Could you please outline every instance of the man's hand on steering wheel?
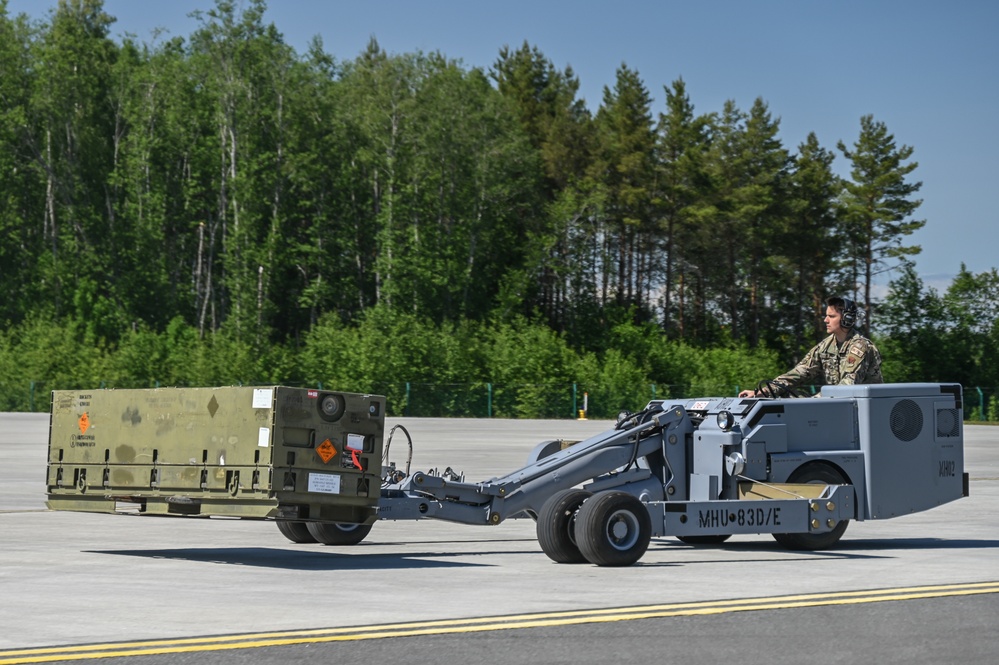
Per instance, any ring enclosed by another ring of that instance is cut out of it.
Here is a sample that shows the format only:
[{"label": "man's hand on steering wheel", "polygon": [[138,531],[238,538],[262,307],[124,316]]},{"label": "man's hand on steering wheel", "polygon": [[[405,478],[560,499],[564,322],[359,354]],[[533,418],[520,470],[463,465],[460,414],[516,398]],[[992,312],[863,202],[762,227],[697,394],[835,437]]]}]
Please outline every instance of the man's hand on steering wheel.
[{"label": "man's hand on steering wheel", "polygon": [[771,380],[761,380],[757,385],[756,390],[744,390],[739,393],[740,398],[756,397],[777,398],[804,397],[804,394],[799,389]]}]

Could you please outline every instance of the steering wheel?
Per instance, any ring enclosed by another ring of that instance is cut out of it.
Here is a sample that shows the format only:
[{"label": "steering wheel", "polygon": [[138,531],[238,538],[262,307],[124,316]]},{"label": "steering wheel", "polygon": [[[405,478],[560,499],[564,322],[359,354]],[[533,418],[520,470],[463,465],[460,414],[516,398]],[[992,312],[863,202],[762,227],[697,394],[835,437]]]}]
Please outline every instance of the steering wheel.
[{"label": "steering wheel", "polygon": [[809,396],[802,388],[788,386],[784,384],[771,380],[761,380],[757,385],[756,391],[758,396],[773,398],[801,398]]}]

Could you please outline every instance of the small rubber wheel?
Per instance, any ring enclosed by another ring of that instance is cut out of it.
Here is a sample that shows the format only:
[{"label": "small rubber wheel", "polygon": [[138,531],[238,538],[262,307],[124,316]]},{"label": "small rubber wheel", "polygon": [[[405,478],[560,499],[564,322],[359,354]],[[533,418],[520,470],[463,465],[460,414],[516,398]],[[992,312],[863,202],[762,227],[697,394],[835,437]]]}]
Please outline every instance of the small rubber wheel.
[{"label": "small rubber wheel", "polygon": [[291,542],[304,544],[317,542],[316,538],[310,533],[305,522],[298,521],[278,520],[276,522],[278,530]]},{"label": "small rubber wheel", "polygon": [[355,545],[361,542],[370,532],[372,525],[368,525],[332,522],[308,522],[307,526],[310,533],[316,541],[325,545]]},{"label": "small rubber wheel", "polygon": [[[803,551],[813,551],[830,549],[840,540],[848,526],[850,520],[842,520],[830,531],[822,533],[807,533],[773,534],[774,539],[783,547],[790,550]],[[788,477],[788,483],[836,485],[848,484],[847,479],[836,469],[821,463],[813,463],[798,468]]]},{"label": "small rubber wheel", "polygon": [[718,545],[723,543],[731,537],[730,533],[720,535],[693,535],[677,536],[678,540],[686,544],[697,546],[701,546]]},{"label": "small rubber wheel", "polygon": [[629,566],[638,561],[645,553],[651,540],[651,519],[647,507],[634,495],[620,491],[609,491],[596,494],[583,504],[578,513],[575,532],[580,551],[588,561],[599,566]]},{"label": "small rubber wheel", "polygon": [[545,554],[556,563],[583,563],[588,560],[581,553],[575,537],[576,515],[581,505],[591,497],[591,493],[584,490],[570,488],[556,493],[543,503],[536,522],[536,531],[539,543]]}]

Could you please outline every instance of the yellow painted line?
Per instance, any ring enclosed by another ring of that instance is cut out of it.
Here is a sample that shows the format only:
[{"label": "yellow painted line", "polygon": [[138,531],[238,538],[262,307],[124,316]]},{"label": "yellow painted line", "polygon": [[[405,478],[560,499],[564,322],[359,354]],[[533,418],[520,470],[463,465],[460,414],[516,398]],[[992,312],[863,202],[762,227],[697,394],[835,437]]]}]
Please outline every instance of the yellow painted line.
[{"label": "yellow painted line", "polygon": [[870,603],[999,593],[999,581],[988,582],[800,595],[613,608],[390,624],[369,626],[296,630],[227,635],[201,638],[186,638],[109,643],[62,647],[47,647],[0,651],[0,665],[168,654],[259,648],[346,641],[562,626],[684,616],[702,616],[738,612]]}]

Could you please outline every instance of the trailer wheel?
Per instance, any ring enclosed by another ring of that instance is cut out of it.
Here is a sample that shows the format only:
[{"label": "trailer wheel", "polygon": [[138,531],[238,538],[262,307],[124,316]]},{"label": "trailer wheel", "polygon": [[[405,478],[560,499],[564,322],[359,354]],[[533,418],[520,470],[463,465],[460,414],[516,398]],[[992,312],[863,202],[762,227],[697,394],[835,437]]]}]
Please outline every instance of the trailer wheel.
[{"label": "trailer wheel", "polygon": [[723,543],[730,538],[730,534],[722,534],[720,535],[693,535],[677,536],[677,539],[684,543],[697,546],[700,545],[718,545]]},{"label": "trailer wheel", "polygon": [[276,520],[278,530],[290,541],[296,543],[304,544],[317,542],[316,538],[308,531],[307,523],[300,521]]},{"label": "trailer wheel", "polygon": [[634,495],[620,491],[609,491],[596,494],[582,505],[577,516],[576,537],[581,552],[591,563],[601,566],[626,566],[634,564],[645,554],[651,539],[651,519],[647,507]]},{"label": "trailer wheel", "polygon": [[556,563],[583,563],[588,560],[582,554],[576,541],[575,533],[577,512],[587,499],[591,497],[591,492],[578,489],[568,489],[558,492],[545,501],[538,515],[536,523],[536,531],[539,543],[545,554]]},{"label": "trailer wheel", "polygon": [[[842,520],[831,531],[822,533],[805,533],[773,534],[774,539],[785,549],[812,551],[830,549],[840,540],[848,526],[850,520]],[[814,463],[797,468],[788,478],[788,483],[834,485],[847,484],[847,479],[837,470],[825,464],[819,463]]]},{"label": "trailer wheel", "polygon": [[320,543],[327,545],[355,545],[361,542],[370,532],[372,525],[368,525],[332,522],[307,522],[308,532]]}]

